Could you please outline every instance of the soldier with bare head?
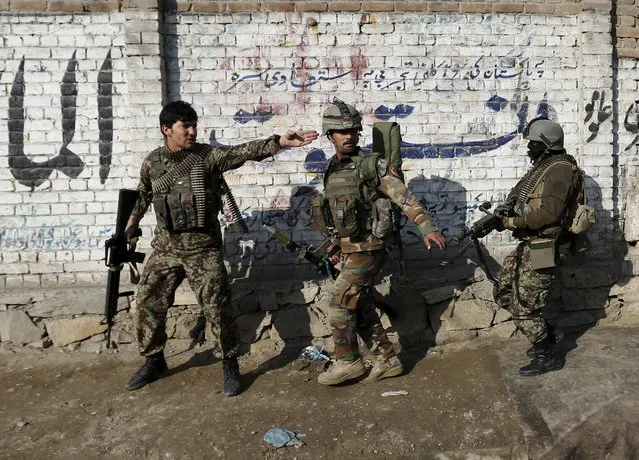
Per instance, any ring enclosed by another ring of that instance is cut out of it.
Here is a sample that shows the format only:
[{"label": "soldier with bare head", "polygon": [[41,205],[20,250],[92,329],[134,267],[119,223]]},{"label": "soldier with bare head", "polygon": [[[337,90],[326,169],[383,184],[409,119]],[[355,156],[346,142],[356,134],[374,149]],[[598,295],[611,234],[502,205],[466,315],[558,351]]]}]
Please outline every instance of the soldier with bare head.
[{"label": "soldier with bare head", "polygon": [[154,150],[143,160],[138,188],[140,196],[128,222],[126,232],[129,238],[134,237],[140,221],[152,203],[155,210],[157,225],[152,243],[154,251],[143,269],[136,298],[138,306],[135,321],[139,351],[146,360],[144,364],[131,378],[126,385],[126,390],[135,390],[166,375],[168,369],[163,352],[167,339],[165,328],[168,309],[172,306],[176,290],[186,277],[211,328],[211,336],[223,359],[224,382],[223,393],[227,396],[237,395],[243,390],[237,358],[239,344],[237,326],[232,316],[228,276],[223,261],[223,243],[218,215],[222,208],[222,173],[241,167],[247,160],[260,161],[277,153],[281,148],[305,146],[318,137],[317,131],[289,131],[281,136],[277,135],[227,148],[216,148],[197,142],[197,113],[187,102],[177,101],[165,105],[160,114],[160,128],[164,138],[164,145]]},{"label": "soldier with bare head", "polygon": [[403,374],[403,366],[386,335],[372,301],[373,280],[383,267],[388,257],[388,248],[392,242],[392,203],[396,204],[417,226],[428,249],[434,244],[443,250],[445,246],[445,239],[430,215],[409,191],[401,179],[399,172],[389,167],[383,155],[375,153],[365,156],[358,145],[362,124],[362,116],[354,107],[336,99],[323,113],[322,131],[335,147],[335,155],[329,160],[324,176],[324,195],[314,199],[314,219],[319,230],[325,235],[334,238],[341,248],[342,270],[335,282],[329,317],[335,346],[334,361],[330,368],[318,377],[319,384],[336,385],[362,376],[366,371],[358,349],[358,333],[372,345],[371,349],[376,355],[372,370],[364,381],[370,382]]}]

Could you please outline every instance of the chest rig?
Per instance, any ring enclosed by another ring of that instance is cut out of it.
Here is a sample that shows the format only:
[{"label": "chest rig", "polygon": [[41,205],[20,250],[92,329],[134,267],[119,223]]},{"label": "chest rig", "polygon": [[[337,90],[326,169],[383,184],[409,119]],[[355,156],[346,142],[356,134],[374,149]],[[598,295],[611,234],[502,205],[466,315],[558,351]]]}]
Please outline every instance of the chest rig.
[{"label": "chest rig", "polygon": [[325,211],[323,215],[327,227],[337,233],[340,238],[364,236],[371,232],[376,216],[375,202],[379,197],[377,186],[379,182],[377,170],[377,162],[381,156],[377,154],[366,156],[360,155],[351,157],[348,161],[339,161],[336,157],[330,162],[324,175],[325,197]]},{"label": "chest rig", "polygon": [[153,191],[153,204],[156,215],[157,229],[165,229],[176,233],[194,231],[200,231],[205,232],[214,228],[214,221],[222,207],[219,176],[207,170],[204,161],[207,152],[206,149],[170,153],[175,159],[176,163],[166,164],[161,148],[150,153],[151,179]]}]

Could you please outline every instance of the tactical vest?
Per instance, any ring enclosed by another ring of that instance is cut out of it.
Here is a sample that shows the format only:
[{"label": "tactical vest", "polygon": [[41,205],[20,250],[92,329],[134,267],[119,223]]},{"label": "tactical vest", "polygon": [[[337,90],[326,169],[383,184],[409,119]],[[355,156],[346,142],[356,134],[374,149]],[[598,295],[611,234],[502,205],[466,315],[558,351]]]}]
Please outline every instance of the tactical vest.
[{"label": "tactical vest", "polygon": [[573,171],[573,174],[577,175],[576,187],[572,190],[570,195],[566,199],[566,206],[563,214],[558,221],[539,230],[536,233],[552,237],[556,237],[564,230],[568,230],[570,223],[574,217],[578,205],[584,203],[583,173],[572,156],[565,154],[556,154],[548,157],[541,162],[538,167],[532,170],[521,189],[515,207],[515,211],[518,215],[523,216],[531,210],[535,210],[541,203],[540,199],[542,195],[544,186],[544,180],[551,167],[557,164],[562,163],[570,165]]},{"label": "tactical vest", "polygon": [[341,162],[335,157],[329,164],[324,175],[325,201],[326,211],[323,215],[325,219],[326,227],[337,233],[340,238],[366,236],[373,230],[374,222],[380,218],[379,207],[376,202],[381,200],[377,187],[379,183],[378,168],[378,162],[384,155],[376,154],[366,156],[360,155],[351,157],[351,161]]},{"label": "tactical vest", "polygon": [[[208,232],[213,231],[218,214],[222,208],[221,195],[219,177],[206,170],[204,164],[204,157],[198,159],[191,168],[166,186],[154,189],[152,204],[155,210],[158,229],[166,229],[175,233],[194,231]],[[161,154],[161,149],[156,149],[150,155],[150,172],[152,185],[176,166],[166,166]]]}]

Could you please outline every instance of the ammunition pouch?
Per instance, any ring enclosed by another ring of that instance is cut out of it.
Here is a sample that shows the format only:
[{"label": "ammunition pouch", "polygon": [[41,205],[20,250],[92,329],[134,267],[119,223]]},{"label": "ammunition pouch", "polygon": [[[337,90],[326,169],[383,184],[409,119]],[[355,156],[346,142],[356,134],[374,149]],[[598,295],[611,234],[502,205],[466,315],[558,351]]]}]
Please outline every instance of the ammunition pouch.
[{"label": "ammunition pouch", "polygon": [[358,200],[351,196],[344,196],[334,197],[330,207],[333,222],[336,230],[340,237],[352,237],[360,235],[362,231],[358,217],[357,207],[358,203]]},{"label": "ammunition pouch", "polygon": [[582,204],[578,204],[576,210],[574,217],[568,229],[568,231],[576,235],[578,235],[587,232],[596,222],[596,210],[592,207],[588,205]]},{"label": "ammunition pouch", "polygon": [[532,268],[536,270],[555,267],[556,263],[556,258],[555,239],[547,238],[532,238],[528,241],[528,245],[530,253],[530,261]]},{"label": "ammunition pouch", "polygon": [[311,217],[314,227],[323,235],[327,237],[333,236],[335,229],[331,214],[328,200],[322,195],[316,195],[311,202]]}]

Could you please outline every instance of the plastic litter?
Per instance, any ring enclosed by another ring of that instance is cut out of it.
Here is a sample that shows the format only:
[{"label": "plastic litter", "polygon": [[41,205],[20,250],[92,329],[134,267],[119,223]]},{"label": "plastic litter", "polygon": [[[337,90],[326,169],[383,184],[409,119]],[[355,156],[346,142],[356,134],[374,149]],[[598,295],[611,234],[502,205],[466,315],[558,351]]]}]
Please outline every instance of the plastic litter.
[{"label": "plastic litter", "polygon": [[397,390],[395,391],[387,391],[382,393],[381,396],[385,397],[389,396],[393,396],[408,395],[409,393],[408,391],[404,390]]},{"label": "plastic litter", "polygon": [[299,357],[299,360],[314,363],[328,362],[331,359],[329,357],[322,353],[323,349],[319,349],[314,346],[306,346],[302,351]]},{"label": "plastic litter", "polygon": [[290,446],[294,446],[297,448],[304,446],[304,442],[299,438],[297,433],[286,429],[280,428],[272,428],[268,430],[264,436],[264,441],[278,448]]}]

